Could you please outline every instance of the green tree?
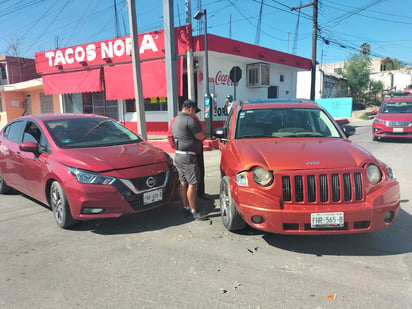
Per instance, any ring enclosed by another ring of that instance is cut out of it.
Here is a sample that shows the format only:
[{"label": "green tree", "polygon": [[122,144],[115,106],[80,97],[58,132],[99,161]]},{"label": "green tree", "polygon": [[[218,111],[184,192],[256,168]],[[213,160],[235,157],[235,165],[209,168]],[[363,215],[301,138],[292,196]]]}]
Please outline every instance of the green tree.
[{"label": "green tree", "polygon": [[368,99],[375,101],[375,102],[378,101],[378,96],[380,100],[381,99],[384,87],[382,82],[380,81],[371,81],[369,86],[370,90],[370,98]]},{"label": "green tree", "polygon": [[353,99],[353,103],[363,103],[365,100],[365,94],[368,89],[370,81],[370,66],[371,62],[367,55],[352,55],[346,63],[345,63],[343,71],[343,76],[347,79],[350,93]]},{"label": "green tree", "polygon": [[388,63],[387,64],[387,70],[398,70],[406,67],[406,64],[402,62],[397,59],[392,59],[392,61]]}]

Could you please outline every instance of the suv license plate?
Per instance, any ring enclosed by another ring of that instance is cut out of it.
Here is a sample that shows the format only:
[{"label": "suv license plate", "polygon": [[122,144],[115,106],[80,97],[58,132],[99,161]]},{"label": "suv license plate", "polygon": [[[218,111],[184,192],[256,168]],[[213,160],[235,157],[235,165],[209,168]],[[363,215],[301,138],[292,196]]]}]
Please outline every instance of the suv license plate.
[{"label": "suv license plate", "polygon": [[334,212],[332,213],[311,213],[311,228],[329,228],[344,227],[344,213],[342,212]]},{"label": "suv license plate", "polygon": [[162,195],[162,189],[158,189],[153,191],[145,192],[143,195],[143,201],[144,205],[150,204],[158,201],[162,200],[163,196]]}]

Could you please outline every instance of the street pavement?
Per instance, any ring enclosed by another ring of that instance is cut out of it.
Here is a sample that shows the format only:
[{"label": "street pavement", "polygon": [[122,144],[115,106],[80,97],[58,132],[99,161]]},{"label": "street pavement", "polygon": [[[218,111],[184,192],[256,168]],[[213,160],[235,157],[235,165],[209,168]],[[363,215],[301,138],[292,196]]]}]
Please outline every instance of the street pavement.
[{"label": "street pavement", "polygon": [[240,233],[227,232],[220,219],[218,196],[220,176],[219,171],[220,151],[214,150],[205,152],[206,178],[206,192],[213,196],[210,202],[199,202],[205,207],[216,206],[206,222],[193,221],[185,215],[179,201],[152,211],[113,219],[82,222],[70,230],[60,229],[56,224],[50,209],[18,193],[0,196],[0,308],[14,309],[83,308],[250,308],[258,309],[275,308],[388,308],[397,309],[412,308],[412,167],[409,163],[412,150],[412,142],[372,142],[370,121],[351,121],[358,131],[351,139],[360,144],[392,167],[401,184],[401,210],[396,222],[387,229],[367,234],[324,236],[290,236],[265,233],[248,228]]}]

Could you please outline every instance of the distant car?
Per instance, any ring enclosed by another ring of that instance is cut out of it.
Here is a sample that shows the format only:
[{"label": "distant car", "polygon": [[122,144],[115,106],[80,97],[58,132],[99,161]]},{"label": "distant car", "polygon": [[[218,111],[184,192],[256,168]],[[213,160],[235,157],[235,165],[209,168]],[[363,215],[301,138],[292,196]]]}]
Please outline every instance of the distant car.
[{"label": "distant car", "polygon": [[372,128],[373,140],[381,140],[385,138],[412,138],[412,96],[398,96],[400,97],[395,97],[385,100],[381,105],[373,121]]},{"label": "distant car", "polygon": [[80,114],[47,114],[34,116],[27,116],[15,119],[6,125],[0,133],[0,193],[5,194],[13,188],[51,207],[58,225],[65,229],[80,220],[117,217],[126,214],[141,212],[167,204],[175,195],[177,180],[177,174],[171,158],[159,148],[150,145],[139,136],[112,119],[103,116]]},{"label": "distant car", "polygon": [[225,127],[215,129],[214,134],[219,140],[221,155],[220,209],[224,226],[231,231],[241,230],[248,225],[256,229],[281,234],[340,234],[368,232],[385,228],[393,223],[398,214],[400,202],[400,192],[399,185],[390,168],[366,150],[350,141],[347,136],[356,132],[352,126],[340,127],[322,107],[311,101],[279,99],[268,99],[235,103],[225,123]]}]

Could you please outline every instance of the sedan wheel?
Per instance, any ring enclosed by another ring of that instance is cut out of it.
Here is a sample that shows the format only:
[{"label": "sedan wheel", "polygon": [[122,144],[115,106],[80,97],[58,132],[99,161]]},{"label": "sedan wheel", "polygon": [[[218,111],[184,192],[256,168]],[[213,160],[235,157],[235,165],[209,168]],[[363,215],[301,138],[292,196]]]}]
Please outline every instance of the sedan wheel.
[{"label": "sedan wheel", "polygon": [[236,208],[231,196],[229,180],[227,176],[222,178],[220,186],[220,207],[223,224],[229,231],[235,231],[244,229],[247,225],[240,215]]},{"label": "sedan wheel", "polygon": [[51,186],[50,191],[50,202],[55,218],[57,224],[62,228],[66,228],[72,226],[77,222],[72,217],[66,196],[62,188],[58,182],[54,181]]},{"label": "sedan wheel", "polygon": [[2,176],[1,172],[0,171],[0,194],[5,194],[11,191],[11,189],[5,182]]}]

